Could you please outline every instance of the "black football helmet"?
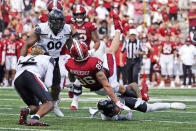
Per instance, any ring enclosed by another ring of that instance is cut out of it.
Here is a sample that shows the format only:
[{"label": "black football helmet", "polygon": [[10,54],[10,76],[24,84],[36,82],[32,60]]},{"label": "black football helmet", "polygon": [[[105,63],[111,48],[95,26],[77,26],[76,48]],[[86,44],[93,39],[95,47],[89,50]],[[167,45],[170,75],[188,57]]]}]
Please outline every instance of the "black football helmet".
[{"label": "black football helmet", "polygon": [[63,29],[65,22],[65,18],[64,14],[61,10],[57,9],[54,9],[49,13],[48,18],[48,23],[51,30],[52,30],[55,35],[56,35]]},{"label": "black football helmet", "polygon": [[112,100],[108,99],[103,99],[105,100],[100,100],[97,105],[98,110],[106,116],[112,117],[120,113],[120,110],[115,104]]}]

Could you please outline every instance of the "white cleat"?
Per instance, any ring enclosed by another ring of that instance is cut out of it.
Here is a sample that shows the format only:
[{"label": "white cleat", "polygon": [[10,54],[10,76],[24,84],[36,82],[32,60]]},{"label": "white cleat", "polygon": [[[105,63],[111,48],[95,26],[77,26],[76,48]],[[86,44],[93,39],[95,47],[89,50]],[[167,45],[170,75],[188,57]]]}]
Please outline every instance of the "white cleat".
[{"label": "white cleat", "polygon": [[63,114],[58,106],[58,102],[56,101],[54,101],[54,113],[55,113],[57,117],[64,117],[64,114]]},{"label": "white cleat", "polygon": [[162,80],[159,86],[159,88],[164,88],[165,86],[164,80],[163,82]]},{"label": "white cleat", "polygon": [[173,80],[171,83],[171,88],[175,88],[175,84]]},{"label": "white cleat", "polygon": [[175,109],[184,110],[186,109],[186,105],[183,103],[173,102],[175,103],[171,103],[171,109]]},{"label": "white cleat", "polygon": [[71,105],[70,110],[77,110],[78,108],[78,101],[77,101],[74,99],[73,98]]}]

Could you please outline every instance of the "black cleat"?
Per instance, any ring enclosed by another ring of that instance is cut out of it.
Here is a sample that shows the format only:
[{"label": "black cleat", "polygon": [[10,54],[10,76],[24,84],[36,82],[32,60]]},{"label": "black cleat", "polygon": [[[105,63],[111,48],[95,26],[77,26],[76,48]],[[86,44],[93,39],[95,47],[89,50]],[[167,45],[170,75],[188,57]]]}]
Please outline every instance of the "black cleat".
[{"label": "black cleat", "polygon": [[27,124],[29,126],[49,126],[49,124],[42,122],[36,119],[30,119]]},{"label": "black cleat", "polygon": [[23,125],[27,124],[27,117],[29,113],[29,110],[26,108],[22,108],[20,112],[20,120],[19,118],[18,124]]}]

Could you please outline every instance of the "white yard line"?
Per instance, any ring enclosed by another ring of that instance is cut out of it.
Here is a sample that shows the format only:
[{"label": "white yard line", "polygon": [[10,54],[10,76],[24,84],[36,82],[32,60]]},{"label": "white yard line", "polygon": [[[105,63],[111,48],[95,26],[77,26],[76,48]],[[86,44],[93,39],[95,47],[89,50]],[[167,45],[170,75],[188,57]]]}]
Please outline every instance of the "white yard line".
[{"label": "white yard line", "polygon": [[[158,122],[163,123],[161,122],[167,123],[182,124],[192,124],[196,125],[196,122],[187,122],[175,121],[171,121],[157,120],[139,120],[136,119],[132,121],[138,121],[153,122]],[[82,119],[80,118],[87,119],[92,119],[90,117],[86,117],[74,116],[64,116],[64,118],[71,118]],[[0,115],[8,115],[13,116],[17,116],[20,114],[10,114],[0,113]],[[34,129],[33,129],[31,130],[36,130],[37,131],[37,130],[42,131],[52,131],[50,130],[43,130],[37,129],[38,130]],[[52,115],[48,115],[46,116],[55,117]],[[20,128],[14,128],[17,130],[18,129],[22,129]],[[99,118],[92,118],[95,119],[101,119]],[[188,112],[190,113],[196,113],[194,112]],[[187,112],[183,112],[186,113],[187,113]],[[176,111],[175,113],[177,113]],[[1,126],[0,128],[1,130]],[[7,127],[6,129],[8,129]],[[24,130],[26,130],[25,128]]]},{"label": "white yard line", "polygon": [[[48,130],[36,129],[32,129],[18,128],[12,128],[0,127],[0,130],[13,130],[22,131],[20,130],[27,131],[63,131],[61,130],[55,130],[57,129],[53,130]],[[29,128],[30,128],[30,127],[29,126]]]},{"label": "white yard line", "polygon": [[10,110],[14,108],[7,108],[1,107],[0,110],[3,109],[1,110],[7,109],[5,110]]}]

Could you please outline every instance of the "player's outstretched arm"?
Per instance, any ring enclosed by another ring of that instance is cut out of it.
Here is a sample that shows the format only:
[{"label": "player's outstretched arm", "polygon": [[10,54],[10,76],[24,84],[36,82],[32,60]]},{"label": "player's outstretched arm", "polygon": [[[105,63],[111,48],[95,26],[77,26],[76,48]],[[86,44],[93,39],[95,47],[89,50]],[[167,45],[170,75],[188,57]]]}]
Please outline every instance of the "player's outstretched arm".
[{"label": "player's outstretched arm", "polygon": [[113,101],[116,103],[118,100],[115,94],[114,93],[114,92],[107,79],[104,73],[105,72],[100,71],[96,73],[97,80],[101,83],[104,89],[108,95],[112,100]]},{"label": "player's outstretched arm", "polygon": [[37,34],[33,32],[27,40],[23,47],[21,48],[20,55],[22,56],[26,56],[27,54],[28,49],[34,45],[39,39],[39,35],[37,35]]}]

